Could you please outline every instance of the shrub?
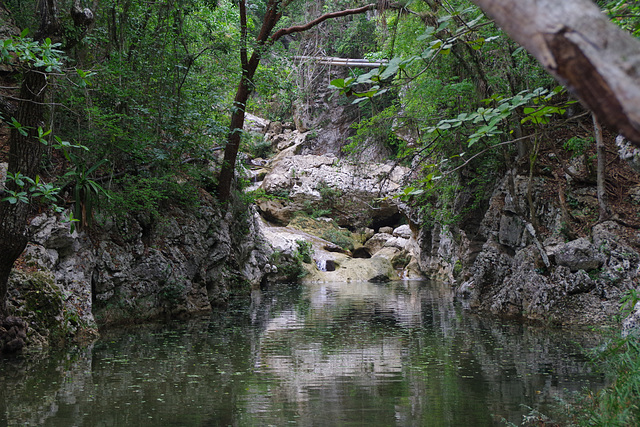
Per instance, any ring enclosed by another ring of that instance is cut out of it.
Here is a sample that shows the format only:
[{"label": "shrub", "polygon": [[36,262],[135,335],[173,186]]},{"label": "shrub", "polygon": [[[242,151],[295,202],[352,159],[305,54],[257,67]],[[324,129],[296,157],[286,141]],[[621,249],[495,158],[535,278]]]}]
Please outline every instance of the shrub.
[{"label": "shrub", "polygon": [[343,249],[348,250],[353,250],[354,246],[353,242],[351,238],[351,233],[345,230],[328,229],[330,230],[324,231],[320,237],[330,242],[335,244]]},{"label": "shrub", "polygon": [[594,139],[590,137],[590,138],[571,137],[568,141],[564,143],[563,148],[571,153],[573,157],[578,157],[585,154],[588,150],[594,143]]},{"label": "shrub", "polygon": [[298,246],[297,253],[299,259],[303,262],[308,264],[312,262],[313,247],[311,243],[307,241],[303,240],[295,240]]}]

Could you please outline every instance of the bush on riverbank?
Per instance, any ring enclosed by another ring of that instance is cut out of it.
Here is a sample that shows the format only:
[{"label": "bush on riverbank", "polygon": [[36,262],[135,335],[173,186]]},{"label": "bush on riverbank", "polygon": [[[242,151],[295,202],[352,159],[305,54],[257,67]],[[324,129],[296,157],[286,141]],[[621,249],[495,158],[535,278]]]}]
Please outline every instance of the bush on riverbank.
[{"label": "bush on riverbank", "polygon": [[584,411],[579,424],[591,426],[635,426],[640,425],[640,343],[636,335],[619,340],[611,345],[596,359],[605,363],[607,367],[606,372],[616,376],[610,386],[603,389],[597,393],[588,395],[584,400]]}]

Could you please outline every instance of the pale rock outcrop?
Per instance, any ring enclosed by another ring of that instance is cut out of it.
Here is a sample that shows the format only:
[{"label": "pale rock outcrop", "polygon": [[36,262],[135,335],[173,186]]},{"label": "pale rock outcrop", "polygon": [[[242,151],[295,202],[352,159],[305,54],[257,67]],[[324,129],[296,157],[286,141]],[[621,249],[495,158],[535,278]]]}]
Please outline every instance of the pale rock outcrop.
[{"label": "pale rock outcrop", "polygon": [[270,123],[269,120],[259,117],[249,113],[245,113],[244,130],[248,132],[251,132],[264,134],[268,129]]},{"label": "pale rock outcrop", "polygon": [[336,267],[334,271],[329,271],[325,272],[315,271],[303,279],[306,282],[360,282],[364,281],[377,282],[386,282],[400,279],[388,258],[374,257],[368,259],[348,257],[336,262]]},{"label": "pale rock outcrop", "polygon": [[[274,249],[288,255],[292,254],[299,249],[300,241],[311,243],[312,251],[311,256],[313,263],[303,265],[308,274],[302,278],[302,282],[337,282],[344,281],[348,282],[371,281],[385,282],[399,278],[392,265],[392,260],[386,257],[370,258],[353,258],[345,253],[332,250],[335,246],[330,242],[303,231],[289,227],[277,227],[261,222],[262,233]],[[396,253],[401,252],[394,248],[388,248]]]},{"label": "pale rock outcrop", "polygon": [[0,190],[2,190],[3,189],[5,185],[4,184],[6,178],[6,174],[8,169],[8,163],[4,162],[5,163],[0,163]]},{"label": "pale rock outcrop", "polygon": [[622,336],[626,337],[630,335],[640,336],[640,302],[637,302],[631,311],[631,313],[624,320],[622,324]]},{"label": "pale rock outcrop", "polygon": [[396,248],[400,250],[407,250],[409,243],[409,239],[394,236],[394,237],[389,238],[384,244],[385,247],[391,247]]},{"label": "pale rock outcrop", "polygon": [[407,264],[402,272],[402,279],[411,280],[420,280],[425,279],[425,275],[420,268],[418,262],[417,257],[412,257],[408,264]]},{"label": "pale rock outcrop", "polygon": [[396,247],[388,246],[389,247],[384,247],[374,253],[372,257],[379,257],[387,259],[393,263],[394,259],[395,260],[407,252]]},{"label": "pale rock outcrop", "polygon": [[389,240],[393,238],[392,234],[386,233],[376,233],[369,239],[365,242],[364,247],[368,250],[371,255],[374,255],[382,249],[386,244]]},{"label": "pale rock outcrop", "polygon": [[[393,195],[400,189],[408,173],[406,168],[390,164],[374,164],[360,165],[347,162],[332,155],[293,155],[294,145],[285,156],[283,151],[272,162],[272,169],[260,186],[268,194],[287,193],[290,200],[288,211],[302,211],[311,207],[330,210],[340,225],[357,228],[384,221],[399,214],[398,208],[393,201],[386,199],[381,201],[381,197]],[[276,212],[276,206],[264,204],[259,206],[265,216],[277,217],[283,215]]]},{"label": "pale rock outcrop", "polygon": [[390,227],[381,227],[378,232],[370,237],[364,244],[364,249],[375,258],[383,258],[389,260],[396,269],[401,270],[400,275],[402,279],[420,279],[424,278],[419,266],[418,260],[419,250],[415,239],[409,225],[403,225],[394,229]]},{"label": "pale rock outcrop", "polygon": [[398,237],[406,239],[410,239],[413,237],[413,233],[409,225],[405,224],[398,227],[393,230],[392,234],[394,237]]}]

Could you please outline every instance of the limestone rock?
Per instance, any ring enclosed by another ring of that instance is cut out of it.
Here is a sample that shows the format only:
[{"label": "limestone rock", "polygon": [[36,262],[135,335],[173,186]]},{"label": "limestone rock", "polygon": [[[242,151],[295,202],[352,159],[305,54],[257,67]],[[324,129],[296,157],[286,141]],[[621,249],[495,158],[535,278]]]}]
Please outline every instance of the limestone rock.
[{"label": "limestone rock", "polygon": [[600,268],[606,260],[605,256],[597,250],[598,249],[585,238],[579,238],[558,247],[555,253],[555,260],[558,265],[569,267],[573,273],[580,270],[588,271]]},{"label": "limestone rock", "polygon": [[[95,330],[96,319],[101,324],[116,322],[131,322],[137,319],[187,315],[210,310],[212,305],[224,304],[229,295],[229,282],[246,283],[247,288],[258,285],[266,273],[269,257],[273,250],[268,246],[256,224],[259,218],[255,211],[245,215],[234,214],[232,209],[224,216],[216,207],[214,202],[204,194],[197,212],[183,211],[177,208],[169,208],[160,220],[145,216],[112,218],[99,216],[96,222],[102,225],[93,229],[90,236],[78,231],[70,234],[69,225],[56,218],[43,215],[34,218],[30,225],[33,243],[28,246],[23,256],[25,263],[52,276],[68,312],[77,312],[79,325]],[[15,287],[9,290],[19,298],[20,290]]]},{"label": "limestone rock", "polygon": [[626,160],[631,167],[638,173],[640,173],[640,150],[627,141],[622,135],[616,136],[615,142],[618,149],[618,153],[621,159]]},{"label": "limestone rock", "polygon": [[561,266],[556,269],[552,276],[552,281],[563,290],[568,295],[573,295],[588,292],[595,288],[596,285],[594,280],[590,278],[588,274],[584,270],[580,270],[573,274],[568,267],[563,267]]},{"label": "limestone rock", "polygon": [[404,238],[400,237],[392,237],[387,240],[384,244],[385,247],[393,247],[402,250],[407,250],[409,243],[409,239]]},{"label": "limestone rock", "polygon": [[595,226],[593,230],[593,244],[607,255],[604,267],[606,274],[608,280],[617,283],[636,278],[640,272],[640,255],[637,250],[628,245],[618,237],[621,233],[619,225],[612,221],[607,221]]},{"label": "limestone rock", "polygon": [[366,227],[362,230],[361,236],[362,234],[362,241],[363,243],[375,235],[375,231],[373,229]]},{"label": "limestone rock", "polygon": [[373,256],[374,257],[378,257],[385,258],[391,261],[392,260],[401,253],[404,252],[403,250],[393,246],[385,246],[376,252]]},{"label": "limestone rock", "polygon": [[622,324],[622,336],[626,337],[630,335],[640,336],[640,302],[637,302],[635,306],[629,316],[625,318]]},{"label": "limestone rock", "polygon": [[368,249],[370,254],[373,256],[384,247],[388,240],[392,239],[392,235],[387,233],[378,233],[365,242],[364,247]]},{"label": "limestone rock", "polygon": [[266,132],[270,125],[269,121],[249,113],[245,113],[244,130],[249,132],[264,133]]},{"label": "limestone rock", "polygon": [[8,167],[8,163],[4,162],[3,162],[1,163],[0,164],[0,191],[3,187],[4,189],[4,183],[6,179],[6,175]]},{"label": "limestone rock", "polygon": [[297,210],[290,205],[287,205],[280,200],[266,199],[260,199],[256,204],[259,211],[266,220],[277,225],[286,225],[290,222]]},{"label": "limestone rock", "polygon": [[409,239],[413,237],[413,234],[411,229],[409,225],[405,224],[398,227],[393,230],[392,234],[394,237],[398,237],[403,238],[408,240]]},{"label": "limestone rock", "polygon": [[412,257],[409,262],[405,267],[402,273],[402,279],[409,280],[421,280],[425,278],[425,276],[420,269],[418,261],[416,257]]},{"label": "limestone rock", "polygon": [[[544,177],[534,178],[531,190],[535,206],[537,242],[526,229],[530,207],[526,204],[529,180],[514,169],[496,183],[486,204],[469,215],[460,223],[447,229],[438,224],[420,228],[417,239],[419,267],[431,277],[442,277],[456,283],[456,294],[468,308],[559,324],[599,324],[612,321],[619,312],[621,296],[629,289],[636,287],[640,268],[640,255],[637,249],[640,245],[637,231],[621,222],[607,221],[594,225],[592,229],[592,243],[585,237],[566,242],[567,236],[575,234],[567,225],[557,195],[557,184]],[[571,197],[570,201],[581,207],[591,208],[598,205],[594,187],[576,186],[567,178],[566,194]],[[574,170],[578,173],[585,173],[583,161],[575,161]],[[465,206],[464,192],[457,197],[456,206]],[[639,316],[628,320],[631,325]],[[451,274],[457,267],[458,275]]]},{"label": "limestone rock", "polygon": [[521,245],[523,234],[525,230],[525,227],[522,221],[517,216],[507,215],[501,215],[498,238],[500,243],[506,246],[515,248]]},{"label": "limestone rock", "polygon": [[290,200],[287,204],[294,210],[304,210],[310,208],[328,210],[341,226],[348,226],[354,228],[366,227],[376,222],[384,222],[398,215],[398,206],[390,199],[381,200],[381,196],[396,194],[409,174],[408,169],[392,164],[352,164],[345,161],[340,161],[333,155],[297,155],[290,151],[285,150],[273,159],[271,172],[265,177],[261,187],[268,195],[286,191]]},{"label": "limestone rock", "polygon": [[384,281],[398,280],[399,278],[388,259],[378,257],[374,257],[367,259],[347,257],[336,262],[336,267],[335,271],[319,272],[314,272],[303,279],[304,282],[352,282],[369,281],[373,278],[379,282],[383,281],[382,277],[389,279]]}]

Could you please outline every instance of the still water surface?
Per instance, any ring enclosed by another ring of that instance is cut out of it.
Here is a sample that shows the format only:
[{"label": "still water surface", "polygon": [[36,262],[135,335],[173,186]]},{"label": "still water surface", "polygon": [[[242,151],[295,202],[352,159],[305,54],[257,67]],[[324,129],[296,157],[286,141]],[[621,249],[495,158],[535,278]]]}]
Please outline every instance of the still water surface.
[{"label": "still water surface", "polygon": [[426,282],[397,282],[389,284],[347,283],[280,287],[253,295],[251,301],[239,301],[233,308],[202,319],[108,331],[91,347],[32,361],[0,361],[0,425],[93,426],[478,426],[503,425],[502,418],[518,424],[526,410],[522,405],[548,411],[558,397],[587,388],[594,390],[602,386],[603,377],[591,371],[581,348],[596,345],[595,337],[583,333],[535,328],[471,314],[462,309],[444,286]]}]

